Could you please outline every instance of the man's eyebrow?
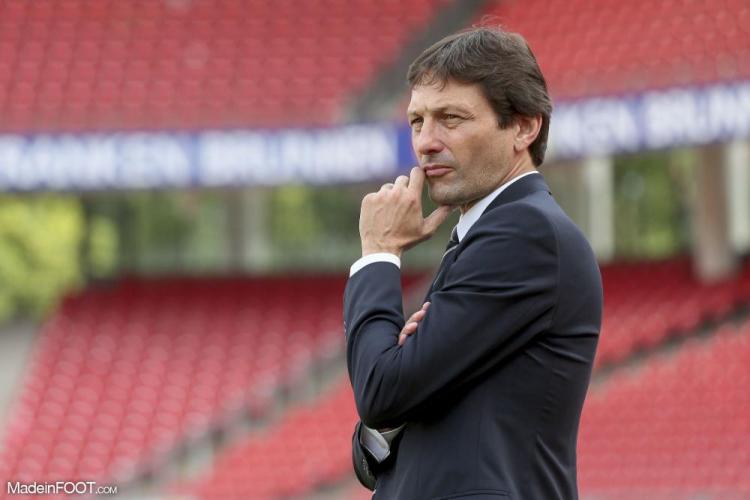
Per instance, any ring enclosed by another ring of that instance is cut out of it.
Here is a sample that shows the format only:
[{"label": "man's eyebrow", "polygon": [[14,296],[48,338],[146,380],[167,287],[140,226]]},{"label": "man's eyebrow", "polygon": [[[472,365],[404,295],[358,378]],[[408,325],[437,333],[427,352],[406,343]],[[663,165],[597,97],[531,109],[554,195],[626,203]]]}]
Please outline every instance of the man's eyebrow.
[{"label": "man's eyebrow", "polygon": [[[449,111],[456,111],[464,113],[470,112],[465,108],[458,104],[448,104],[437,107],[433,109],[426,109],[427,113],[439,114],[443,114]],[[420,113],[415,110],[407,110],[407,115],[410,116],[419,115]]]}]

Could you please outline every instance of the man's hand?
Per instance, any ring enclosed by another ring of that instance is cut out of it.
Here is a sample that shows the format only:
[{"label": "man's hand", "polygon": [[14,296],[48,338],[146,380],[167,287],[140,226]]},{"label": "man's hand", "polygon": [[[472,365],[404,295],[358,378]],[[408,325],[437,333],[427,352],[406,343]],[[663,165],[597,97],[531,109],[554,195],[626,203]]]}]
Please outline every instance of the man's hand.
[{"label": "man's hand", "polygon": [[421,309],[411,315],[402,329],[399,335],[398,341],[398,345],[401,346],[404,344],[408,336],[409,336],[416,332],[419,322],[423,320],[429,307],[431,303],[429,301],[424,303]]},{"label": "man's hand", "polygon": [[366,195],[362,201],[359,225],[363,256],[374,253],[385,252],[391,253],[400,257],[403,251],[431,237],[450,214],[454,207],[442,205],[424,219],[422,213],[421,195],[424,183],[425,175],[421,168],[413,167],[409,177],[399,176],[393,184],[389,183],[382,186],[378,192]]}]

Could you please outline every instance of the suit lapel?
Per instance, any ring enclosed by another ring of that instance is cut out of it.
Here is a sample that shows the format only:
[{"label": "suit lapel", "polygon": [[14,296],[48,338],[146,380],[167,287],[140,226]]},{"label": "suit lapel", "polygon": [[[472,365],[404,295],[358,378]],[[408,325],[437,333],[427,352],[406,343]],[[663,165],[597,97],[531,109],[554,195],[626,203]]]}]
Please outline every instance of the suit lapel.
[{"label": "suit lapel", "polygon": [[[484,211],[474,226],[490,211],[505,204],[517,201],[537,191],[546,191],[551,194],[549,188],[541,174],[534,174],[528,175],[510,185],[497,196]],[[454,250],[447,254],[442,261],[424,301],[428,301],[433,292],[441,289],[448,270],[455,260],[460,251],[461,245],[466,238],[466,235]]]},{"label": "suit lapel", "polygon": [[551,194],[549,188],[541,174],[528,175],[520,179],[509,186],[499,194],[485,210],[483,215],[489,211],[505,204],[517,201],[537,191],[546,191]]}]

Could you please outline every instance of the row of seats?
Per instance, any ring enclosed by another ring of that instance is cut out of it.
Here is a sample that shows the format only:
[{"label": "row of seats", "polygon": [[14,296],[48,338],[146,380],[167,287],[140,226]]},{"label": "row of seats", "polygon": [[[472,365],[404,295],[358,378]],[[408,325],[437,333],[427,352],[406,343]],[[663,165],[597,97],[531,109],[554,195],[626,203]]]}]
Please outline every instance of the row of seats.
[{"label": "row of seats", "polygon": [[[659,499],[696,497],[738,499],[750,494],[750,395],[750,320],[740,327],[724,326],[709,339],[690,342],[673,354],[649,358],[635,373],[619,372],[600,385],[593,387],[584,407],[579,440],[579,483],[582,497],[607,499],[640,498]],[[176,486],[174,491],[202,499],[245,499],[302,498],[326,487],[332,498],[369,498],[367,490],[358,485],[350,485],[351,469],[350,455],[351,433],[356,414],[348,378],[344,376],[336,386],[316,401],[290,409],[271,429],[257,432],[229,447],[213,464],[210,471],[197,481]],[[344,483],[343,492],[329,486]]]},{"label": "row of seats", "polygon": [[[422,29],[449,0],[367,1],[318,0],[310,2],[290,2],[221,0],[107,1],[7,0],[0,7],[0,132],[197,128],[253,126],[268,127],[330,124],[342,118],[345,104],[397,56],[414,32]],[[642,0],[626,3],[609,0],[602,2],[533,0],[525,2],[494,1],[481,13],[521,33],[529,40],[547,77],[552,94],[561,99],[634,92],[663,87],[750,78],[750,66],[744,63],[750,51],[750,7],[742,0],[727,0],[720,3]]]},{"label": "row of seats", "polygon": [[219,127],[266,127],[331,124],[340,118],[350,96],[361,91],[383,66],[394,59],[412,34],[420,29],[447,0],[367,1],[318,0],[311,2],[241,1],[233,0],[97,1],[9,0],[0,3],[0,127],[0,132],[148,129],[193,129]]},{"label": "row of seats", "polygon": [[[341,352],[343,341],[341,302],[345,281],[343,276],[299,276],[262,278],[169,278],[153,280],[126,279],[109,288],[93,288],[65,300],[53,317],[43,326],[22,387],[5,423],[0,456],[0,476],[26,482],[78,477],[97,479],[125,479],[159,461],[178,444],[248,410],[259,415],[267,411],[275,393],[281,386],[297,384],[314,363],[322,363]],[[405,290],[420,280],[419,275],[406,275],[403,279]]]},{"label": "row of seats", "polygon": [[288,498],[302,495],[313,490],[338,483],[351,472],[351,457],[350,452],[352,431],[357,418],[351,387],[347,377],[342,377],[333,388],[313,402],[300,405],[289,410],[269,429],[260,430],[227,448],[212,465],[210,471],[195,483],[185,483],[174,487],[174,491],[204,499],[257,499]]},{"label": "row of seats", "polygon": [[746,62],[750,54],[750,5],[744,0],[724,0],[719,2],[670,0],[637,0],[626,2],[607,0],[592,2],[585,0],[530,0],[519,2],[496,0],[482,13],[512,30],[522,33],[532,47],[554,96],[567,99],[597,95],[620,94],[671,86],[695,85],[750,77],[750,66]]},{"label": "row of seats", "polygon": [[669,338],[690,333],[707,321],[721,318],[741,304],[750,301],[750,262],[744,264],[734,277],[709,285],[699,283],[694,276],[688,259],[677,259],[662,262],[610,265],[602,269],[605,300],[602,331],[597,352],[597,365],[619,362],[636,351],[652,347]]},{"label": "row of seats", "polygon": [[649,359],[634,372],[620,372],[591,391],[584,408],[579,439],[579,481],[581,490],[593,498],[748,498],[750,494],[750,372],[750,320],[739,326],[723,326],[710,338],[691,341],[674,353]]},{"label": "row of seats", "polygon": [[[265,412],[275,391],[282,385],[298,383],[311,366],[340,353],[343,344],[341,302],[345,281],[342,276],[296,276],[260,278],[125,280],[109,288],[93,288],[67,299],[41,330],[22,388],[5,424],[0,459],[0,477],[26,481],[81,477],[97,479],[129,477],[191,436],[201,434],[240,411]],[[405,287],[418,278],[406,277]]]}]

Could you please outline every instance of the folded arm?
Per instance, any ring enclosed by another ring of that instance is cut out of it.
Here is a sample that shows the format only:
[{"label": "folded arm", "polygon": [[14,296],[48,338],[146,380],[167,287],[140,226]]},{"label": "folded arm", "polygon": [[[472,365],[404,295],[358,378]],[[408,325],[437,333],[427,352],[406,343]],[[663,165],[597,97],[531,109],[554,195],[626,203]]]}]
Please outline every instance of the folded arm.
[{"label": "folded arm", "polygon": [[469,234],[453,264],[446,274],[443,288],[431,295],[431,306],[418,328],[418,332],[399,347],[398,335],[404,325],[399,270],[395,265],[381,262],[366,266],[350,278],[345,297],[345,313],[347,328],[347,361],[358,411],[363,423],[369,427],[380,428],[400,425],[418,412],[421,405],[457,390],[484,374],[549,327],[554,309],[557,280],[557,253],[553,230],[544,217],[527,208],[516,215],[510,213],[494,224],[478,227]]}]

